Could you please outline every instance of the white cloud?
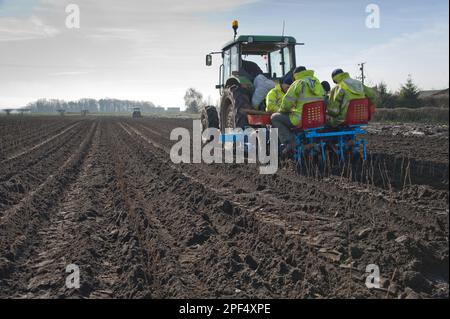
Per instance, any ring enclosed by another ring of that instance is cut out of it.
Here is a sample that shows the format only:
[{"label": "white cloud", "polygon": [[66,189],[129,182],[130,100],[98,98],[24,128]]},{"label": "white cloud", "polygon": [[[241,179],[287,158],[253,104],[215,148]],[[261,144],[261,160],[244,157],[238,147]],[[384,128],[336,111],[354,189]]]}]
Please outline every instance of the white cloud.
[{"label": "white cloud", "polygon": [[[195,87],[214,100],[219,96],[214,88],[218,80],[219,59],[215,58],[214,67],[206,68],[203,55],[219,48],[233,36],[229,23],[208,20],[207,12],[221,13],[231,19],[229,12],[259,0],[94,0],[41,0],[34,7],[32,14],[17,16],[0,16],[0,101],[0,107],[17,100],[20,106],[32,99],[43,97],[74,99],[84,97],[100,98],[105,96],[130,99],[149,100],[164,106],[182,106],[184,91],[189,87]],[[301,61],[317,69],[320,79],[329,79],[331,69],[340,65],[355,74],[357,63],[366,61],[368,78],[375,83],[383,80],[395,90],[410,72],[423,89],[448,85],[448,26],[440,25],[420,32],[404,35],[382,44],[373,46],[361,52],[347,54],[338,48],[318,53],[312,46],[300,49]],[[79,5],[81,12],[81,28],[68,30],[65,26],[66,5],[73,2]]]},{"label": "white cloud", "polygon": [[64,71],[62,72],[57,72],[51,73],[48,75],[55,76],[67,76],[82,75],[90,73],[86,71]]},{"label": "white cloud", "polygon": [[[448,24],[439,24],[418,32],[404,34],[389,41],[369,48],[355,55],[351,61],[363,62],[367,62],[367,72],[368,80],[375,84],[383,81],[387,83],[390,88],[397,90],[410,73],[421,89],[440,89],[448,86],[449,70],[449,29]],[[349,63],[348,60],[343,63]]]},{"label": "white cloud", "polygon": [[[143,99],[167,106],[182,106],[184,91],[191,86],[198,88],[208,95],[216,96],[217,69],[204,66],[204,55],[212,50],[216,50],[233,35],[229,25],[215,25],[204,17],[206,12],[225,12],[260,0],[233,0],[223,1],[201,0],[192,1],[182,0],[128,0],[78,0],[74,3],[80,6],[81,28],[68,30],[64,25],[66,15],[65,6],[74,1],[64,0],[41,0],[33,13],[40,19],[0,17],[0,24],[8,33],[0,31],[0,37],[9,42],[0,52],[0,107],[9,95],[35,97],[51,96],[61,98],[100,97],[106,96],[133,99]],[[10,41],[14,39],[30,41]]]},{"label": "white cloud", "polygon": [[38,17],[34,15],[28,18],[0,17],[0,41],[17,41],[22,40],[41,39],[55,36],[59,33],[58,29],[46,24]]}]

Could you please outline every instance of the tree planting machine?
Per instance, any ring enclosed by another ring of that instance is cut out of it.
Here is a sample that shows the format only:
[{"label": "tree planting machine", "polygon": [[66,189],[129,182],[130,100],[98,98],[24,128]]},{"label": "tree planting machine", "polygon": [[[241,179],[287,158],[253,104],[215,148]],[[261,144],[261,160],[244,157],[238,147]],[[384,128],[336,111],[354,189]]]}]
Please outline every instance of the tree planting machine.
[{"label": "tree planting machine", "polygon": [[[233,27],[235,35],[232,41],[224,45],[221,51],[209,53],[206,57],[206,65],[211,67],[214,55],[218,55],[222,58],[219,70],[219,84],[215,86],[220,92],[220,107],[207,106],[202,110],[201,117],[203,129],[212,128],[220,129],[223,142],[243,139],[242,133],[234,133],[229,131],[238,128],[244,130],[249,127],[257,129],[265,128],[270,129],[271,125],[271,114],[265,112],[264,102],[259,106],[252,105],[252,97],[255,92],[255,74],[263,74],[267,79],[279,82],[296,68],[296,48],[304,43],[298,43],[294,37],[287,36],[243,35],[237,36],[238,22],[234,20]],[[299,165],[303,165],[305,159],[314,157],[319,159],[321,164],[325,164],[330,153],[338,157],[342,162],[351,157],[359,156],[365,160],[367,156],[367,140],[362,137],[366,132],[365,128],[371,119],[372,113],[368,98],[350,102],[346,120],[339,127],[329,128],[326,123],[326,104],[322,101],[304,104],[301,124],[294,129],[296,145],[293,158]]]}]

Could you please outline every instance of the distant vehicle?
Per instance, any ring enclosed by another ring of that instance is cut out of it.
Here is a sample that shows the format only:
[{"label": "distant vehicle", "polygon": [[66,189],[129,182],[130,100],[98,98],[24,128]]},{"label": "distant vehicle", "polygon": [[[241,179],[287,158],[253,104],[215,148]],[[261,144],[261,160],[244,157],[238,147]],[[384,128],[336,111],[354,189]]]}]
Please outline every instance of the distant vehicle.
[{"label": "distant vehicle", "polygon": [[140,108],[133,108],[132,118],[142,118],[142,114]]},{"label": "distant vehicle", "polygon": [[56,111],[61,115],[59,116],[64,116],[66,112],[66,110],[64,109],[57,109]]}]

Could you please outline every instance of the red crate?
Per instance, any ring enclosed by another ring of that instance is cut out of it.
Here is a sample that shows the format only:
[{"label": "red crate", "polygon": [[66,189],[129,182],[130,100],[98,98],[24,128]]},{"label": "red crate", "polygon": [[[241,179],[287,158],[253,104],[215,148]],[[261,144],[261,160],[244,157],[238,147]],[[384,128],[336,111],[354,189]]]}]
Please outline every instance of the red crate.
[{"label": "red crate", "polygon": [[256,126],[263,126],[270,125],[271,123],[271,115],[269,114],[265,115],[247,115],[247,118],[249,125]]},{"label": "red crate", "polygon": [[347,117],[345,123],[347,125],[358,125],[367,124],[370,120],[371,115],[371,111],[370,104],[368,99],[359,99],[355,100],[352,100],[349,104],[347,113]]},{"label": "red crate", "polygon": [[309,129],[323,127],[326,123],[325,105],[324,101],[318,101],[314,102],[308,103],[303,106],[301,126],[300,128],[305,129]]}]

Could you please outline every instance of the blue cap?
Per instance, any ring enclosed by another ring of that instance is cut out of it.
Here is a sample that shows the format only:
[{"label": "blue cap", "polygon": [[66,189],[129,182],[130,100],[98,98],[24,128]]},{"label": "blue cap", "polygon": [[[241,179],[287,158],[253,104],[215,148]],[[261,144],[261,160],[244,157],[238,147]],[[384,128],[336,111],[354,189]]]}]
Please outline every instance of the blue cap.
[{"label": "blue cap", "polygon": [[291,72],[287,74],[282,80],[282,84],[292,85],[293,81],[294,83],[293,74]]},{"label": "blue cap", "polygon": [[308,70],[305,68],[307,67],[301,66],[300,66],[296,68],[293,73],[295,74],[300,72]]},{"label": "blue cap", "polygon": [[344,73],[345,72],[341,69],[335,69],[332,73],[332,77],[333,79],[336,75]]}]

